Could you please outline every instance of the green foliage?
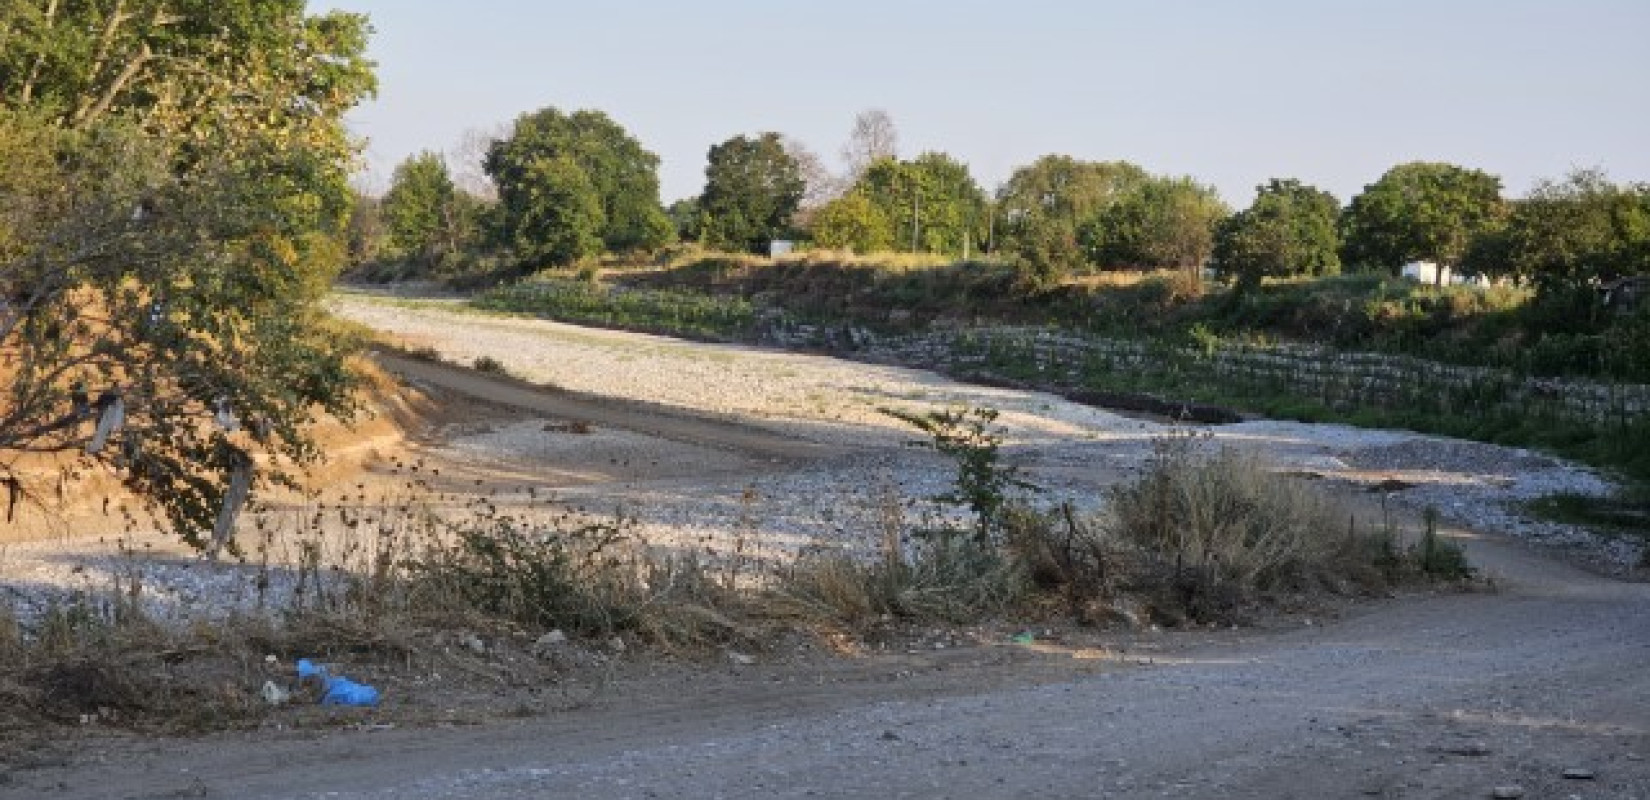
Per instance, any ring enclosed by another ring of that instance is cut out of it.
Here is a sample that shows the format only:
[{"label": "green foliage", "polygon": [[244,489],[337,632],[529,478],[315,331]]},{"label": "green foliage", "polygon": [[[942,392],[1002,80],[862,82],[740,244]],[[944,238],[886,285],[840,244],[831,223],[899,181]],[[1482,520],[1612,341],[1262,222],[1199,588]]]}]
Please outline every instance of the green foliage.
[{"label": "green foliage", "polygon": [[813,215],[811,229],[814,245],[830,249],[845,249],[860,253],[871,253],[891,250],[895,244],[892,224],[885,214],[862,192],[851,192],[822,205]]},{"label": "green foliage", "polygon": [[598,251],[602,247],[614,252],[652,250],[673,239],[673,225],[660,206],[657,172],[658,157],[645,149],[620,126],[600,111],[582,110],[567,114],[552,107],[518,117],[510,136],[490,145],[483,167],[499,188],[499,213],[503,236],[528,264],[567,263]]},{"label": "green foliage", "polygon": [[1476,259],[1489,274],[1510,275],[1533,283],[1546,295],[1562,294],[1626,275],[1650,274],[1650,186],[1617,186],[1599,171],[1577,170],[1559,182],[1542,182],[1525,199],[1514,203],[1503,230],[1493,232],[1480,247]]},{"label": "green foliage", "polygon": [[[1149,180],[1149,175],[1138,166],[1125,162],[1085,162],[1061,155],[1045,155],[1032,164],[1017,170],[999,193],[997,206],[999,237],[1005,248],[1031,259],[1033,253],[1064,253],[1069,250],[1063,240],[1075,241],[1075,233],[1081,225],[1137,189]],[[1074,258],[1064,266],[1076,266]]]},{"label": "green foliage", "polygon": [[944,154],[930,152],[910,161],[899,161],[889,158],[873,162],[850,193],[862,193],[891,226],[896,248],[913,252],[959,254],[981,241],[987,221],[985,197],[965,165]]},{"label": "green foliage", "polygon": [[399,251],[426,268],[435,266],[455,256],[472,243],[477,202],[458,191],[441,156],[432,152],[425,152],[408,158],[395,169],[389,189],[380,203],[389,240]]},{"label": "green foliage", "polygon": [[1249,208],[1226,219],[1216,229],[1213,253],[1213,266],[1223,277],[1236,279],[1246,288],[1258,287],[1262,278],[1301,275],[1334,275],[1340,268],[1337,222],[1340,206],[1332,195],[1294,180],[1274,180],[1258,188],[1258,196]]},{"label": "green foliage", "polygon": [[1008,251],[1014,255],[1016,265],[1027,288],[1033,291],[1046,291],[1059,285],[1084,258],[1076,230],[1059,217],[1041,216],[1023,221],[1015,227],[1016,232]]},{"label": "green foliage", "polygon": [[724,338],[745,333],[754,326],[756,318],[752,303],[734,298],[721,298],[679,290],[618,290],[608,286],[584,281],[537,279],[495,288],[475,298],[472,303],[483,309],[538,314],[565,321],[648,330],[659,330],[715,338]]},{"label": "green foliage", "polygon": [[1443,265],[1460,265],[1474,237],[1497,226],[1505,212],[1500,179],[1485,172],[1442,163],[1414,162],[1395,166],[1351,201],[1342,216],[1343,262],[1359,267],[1389,269],[1394,275],[1405,264],[1419,259]]},{"label": "green foliage", "polygon": [[678,200],[667,207],[666,214],[675,231],[676,238],[682,243],[703,243],[707,226],[705,216],[702,210],[699,197]]},{"label": "green foliage", "polygon": [[549,521],[532,520],[486,507],[477,509],[471,517],[452,525],[455,547],[431,550],[410,566],[416,574],[436,584],[458,592],[469,606],[486,614],[536,629],[566,628],[580,633],[605,634],[635,626],[643,599],[624,551],[634,535],[628,520],[584,521],[565,514]]},{"label": "green foliage", "polygon": [[709,152],[705,189],[699,201],[699,210],[705,221],[703,240],[711,246],[738,251],[758,252],[767,241],[780,237],[787,228],[802,199],[807,186],[797,162],[787,151],[780,134],[769,132],[754,138],[738,136],[711,148]]},{"label": "green foliage", "polygon": [[258,486],[286,481],[285,466],[307,463],[318,456],[305,430],[316,412],[349,413],[354,379],[344,363],[351,346],[325,325],[316,304],[345,258],[344,224],[355,202],[346,182],[354,148],[341,118],[374,88],[363,16],[337,13],[308,17],[300,0],[247,4],[134,0],[121,4],[11,2],[0,27],[0,159],[9,175],[0,182],[0,284],[7,294],[0,318],[0,356],[10,385],[0,402],[0,472],[12,472],[23,453],[79,453],[100,462],[168,516],[185,540],[198,544],[219,513],[233,476],[263,454]]},{"label": "green foliage", "polygon": [[514,251],[528,264],[565,266],[599,254],[602,249],[602,231],[607,226],[601,197],[586,171],[567,155],[535,160],[523,173],[524,184],[511,193],[525,196],[526,201],[508,226]]},{"label": "green foliage", "polygon": [[929,440],[915,443],[930,448],[956,461],[957,475],[953,490],[935,498],[940,502],[967,508],[974,518],[973,535],[984,546],[994,543],[1000,538],[1004,512],[1012,490],[1034,488],[1021,479],[1017,468],[1000,462],[1002,436],[992,428],[999,415],[997,409],[983,408],[964,409],[956,408],[917,414],[892,410],[884,412],[911,425],[929,436]]},{"label": "green foliage", "polygon": [[1202,185],[1189,178],[1152,177],[1136,185],[1080,225],[1078,236],[1088,262],[1097,266],[1150,268],[1173,267],[1200,267],[1209,257],[1213,248],[1215,226],[1230,212],[1212,187]]}]

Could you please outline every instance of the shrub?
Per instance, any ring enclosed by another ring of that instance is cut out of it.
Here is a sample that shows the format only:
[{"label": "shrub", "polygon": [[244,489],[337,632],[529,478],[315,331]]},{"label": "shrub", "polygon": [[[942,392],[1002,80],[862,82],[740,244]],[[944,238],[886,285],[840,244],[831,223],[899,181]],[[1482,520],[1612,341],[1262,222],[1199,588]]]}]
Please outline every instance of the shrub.
[{"label": "shrub", "polygon": [[585,521],[564,513],[547,520],[533,520],[482,506],[473,515],[451,525],[453,546],[427,548],[412,564],[412,589],[458,600],[481,614],[538,629],[561,627],[588,633],[606,633],[635,627],[647,595],[635,552],[631,522],[622,518],[606,521]]},{"label": "shrub", "polygon": [[501,362],[494,358],[489,356],[480,356],[473,360],[473,367],[476,371],[491,374],[505,376],[510,375],[507,369]]}]

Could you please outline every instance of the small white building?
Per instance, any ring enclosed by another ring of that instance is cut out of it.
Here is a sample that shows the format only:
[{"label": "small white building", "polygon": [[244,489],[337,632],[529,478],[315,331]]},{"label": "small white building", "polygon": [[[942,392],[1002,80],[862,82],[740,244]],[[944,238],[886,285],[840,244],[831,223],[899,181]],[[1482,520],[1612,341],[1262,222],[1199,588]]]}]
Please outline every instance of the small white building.
[{"label": "small white building", "polygon": [[777,239],[770,240],[768,248],[768,256],[771,258],[776,258],[794,253],[795,247],[795,242],[790,240],[784,240]]},{"label": "small white building", "polygon": [[1427,285],[1470,285],[1483,287],[1494,286],[1496,282],[1486,276],[1457,274],[1452,268],[1446,265],[1441,266],[1431,261],[1415,261],[1404,265],[1401,272],[1402,277],[1408,278]]},{"label": "small white building", "polygon": [[1401,274],[1404,277],[1425,284],[1447,284],[1454,283],[1451,267],[1441,266],[1431,261],[1416,261],[1403,265]]}]

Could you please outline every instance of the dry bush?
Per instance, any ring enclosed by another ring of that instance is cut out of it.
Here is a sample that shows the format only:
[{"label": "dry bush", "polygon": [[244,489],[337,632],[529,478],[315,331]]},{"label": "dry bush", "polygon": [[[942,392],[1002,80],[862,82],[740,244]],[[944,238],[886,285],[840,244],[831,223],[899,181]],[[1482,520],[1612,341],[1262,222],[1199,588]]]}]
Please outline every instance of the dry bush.
[{"label": "dry bush", "polygon": [[1229,449],[1210,451],[1200,436],[1179,433],[1160,439],[1139,478],[1113,489],[1106,509],[1096,517],[1079,517],[1069,505],[1047,512],[1018,506],[1005,516],[1009,545],[1037,587],[1062,593],[1080,619],[1094,619],[1096,604],[1129,594],[1145,602],[1157,622],[1237,622],[1245,609],[1266,598],[1324,591],[1346,594],[1379,589],[1394,581],[1413,579],[1458,579],[1469,573],[1458,549],[1429,532],[1412,548],[1404,549],[1394,528],[1359,531],[1351,522],[1355,516],[1335,499],[1304,481],[1278,473],[1261,459]]},{"label": "dry bush", "polygon": [[1347,514],[1329,497],[1298,480],[1277,474],[1258,458],[1225,447],[1211,454],[1200,451],[1200,442],[1192,436],[1173,436],[1159,440],[1141,478],[1116,490],[1111,497],[1111,527],[1116,534],[1182,569],[1205,573],[1214,583],[1229,583],[1245,589],[1264,589],[1300,579],[1322,565],[1345,545],[1343,526]]}]

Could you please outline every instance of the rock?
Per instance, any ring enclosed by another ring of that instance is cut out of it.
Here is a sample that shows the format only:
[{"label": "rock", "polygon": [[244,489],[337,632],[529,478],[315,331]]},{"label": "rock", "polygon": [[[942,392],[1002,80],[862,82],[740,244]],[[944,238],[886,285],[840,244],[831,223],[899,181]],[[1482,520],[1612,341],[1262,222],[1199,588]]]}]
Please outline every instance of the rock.
[{"label": "rock", "polygon": [[277,707],[286,704],[291,698],[290,692],[271,681],[266,681],[261,690],[261,695],[267,704],[273,707]]},{"label": "rock", "polygon": [[555,645],[564,644],[568,641],[566,634],[559,629],[555,629],[539,637],[535,642],[535,648],[547,648]]},{"label": "rock", "polygon": [[615,653],[624,653],[627,648],[625,641],[620,637],[616,635],[608,641],[608,648]]},{"label": "rock", "polygon": [[1570,780],[1594,780],[1597,774],[1592,770],[1584,768],[1570,768],[1564,770],[1562,774],[1563,778]]},{"label": "rock", "polygon": [[487,652],[487,647],[484,641],[478,636],[472,633],[464,633],[460,635],[459,642],[460,645],[478,655],[485,655]]},{"label": "rock", "polygon": [[568,671],[599,666],[603,663],[604,659],[600,654],[594,653],[567,642],[564,637],[561,641],[546,641],[548,634],[533,645],[532,652],[534,656],[549,663],[559,670]]},{"label": "rock", "polygon": [[898,741],[902,739],[898,734],[891,730],[885,730],[880,738],[885,741]]},{"label": "rock", "polygon": [[1495,800],[1517,800],[1524,797],[1525,791],[1522,787],[1513,785],[1495,787],[1491,793],[1491,797]]},{"label": "rock", "polygon": [[751,655],[730,651],[726,654],[730,662],[738,666],[750,666],[756,664],[756,658]]},{"label": "rock", "polygon": [[1443,748],[1442,752],[1449,754],[1472,757],[1480,757],[1489,755],[1492,752],[1488,746],[1480,742],[1471,742],[1466,744],[1455,745]]}]

